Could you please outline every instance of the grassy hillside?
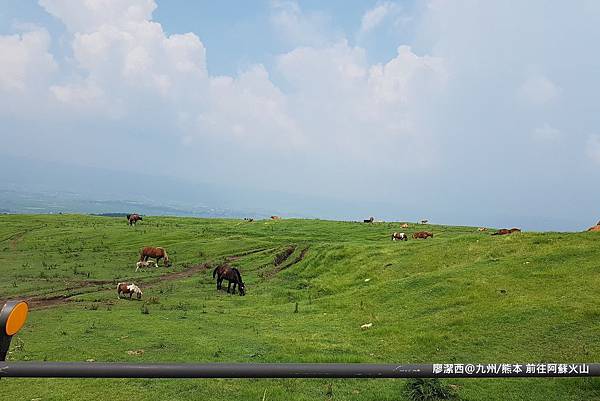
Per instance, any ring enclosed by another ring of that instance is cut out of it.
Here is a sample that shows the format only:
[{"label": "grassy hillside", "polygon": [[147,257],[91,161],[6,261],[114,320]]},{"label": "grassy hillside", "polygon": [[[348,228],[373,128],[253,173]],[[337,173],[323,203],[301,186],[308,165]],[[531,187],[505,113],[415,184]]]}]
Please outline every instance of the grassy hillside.
[{"label": "grassy hillside", "polygon": [[[411,233],[422,225],[400,230],[400,223],[369,224],[308,220],[254,221],[149,217],[136,228],[127,227],[125,219],[87,216],[8,216],[0,216],[0,299],[27,296],[35,307],[24,330],[13,341],[11,360],[189,362],[372,362],[376,363],[479,362],[595,362],[600,361],[600,233],[527,233],[495,237],[471,227],[426,226],[435,234],[434,239],[392,242],[389,237],[394,230]],[[199,399],[266,400],[405,400],[403,380],[9,380],[2,380],[0,399],[13,400],[115,399],[156,400],[195,400]],[[600,400],[600,381],[587,379],[449,380],[463,400]],[[241,270],[248,288],[245,298],[216,291],[209,266],[226,259]],[[175,266],[134,273],[139,248],[145,245],[165,246]],[[114,283],[133,279],[144,291],[143,301],[117,300]],[[360,328],[363,323],[374,323],[368,331]]]}]

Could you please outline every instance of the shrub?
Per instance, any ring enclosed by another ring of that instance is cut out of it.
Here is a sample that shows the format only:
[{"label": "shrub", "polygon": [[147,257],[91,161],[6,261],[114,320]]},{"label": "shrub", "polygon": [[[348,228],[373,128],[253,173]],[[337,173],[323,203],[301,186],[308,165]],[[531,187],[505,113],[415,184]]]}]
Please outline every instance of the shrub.
[{"label": "shrub", "polygon": [[449,400],[457,400],[458,398],[456,392],[453,388],[436,378],[431,379],[421,378],[416,378],[414,379],[408,379],[406,385],[407,394],[409,399],[415,401],[426,401]]},{"label": "shrub", "polygon": [[147,303],[150,304],[159,304],[160,302],[160,301],[159,297],[152,296],[148,298]]}]

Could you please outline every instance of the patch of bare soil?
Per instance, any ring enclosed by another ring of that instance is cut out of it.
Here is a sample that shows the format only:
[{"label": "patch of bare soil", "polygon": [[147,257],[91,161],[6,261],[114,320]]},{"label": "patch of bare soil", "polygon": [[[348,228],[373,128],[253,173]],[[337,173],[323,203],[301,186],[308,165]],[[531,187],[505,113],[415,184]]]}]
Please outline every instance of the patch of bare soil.
[{"label": "patch of bare soil", "polygon": [[[293,251],[285,256],[285,259],[278,264],[275,264],[275,268],[267,271],[261,274],[262,278],[269,279],[273,277],[282,270],[287,269],[303,260],[308,252],[309,248],[305,246],[300,252],[297,257],[293,259],[289,264],[283,265],[284,261],[289,259]],[[280,255],[287,251],[289,249],[285,249],[287,250],[278,255]],[[295,246],[294,249],[295,252]],[[277,261],[277,255],[276,258]]]},{"label": "patch of bare soil", "polygon": [[287,247],[282,251],[275,256],[273,264],[276,266],[280,266],[282,264],[293,254],[296,249],[296,246],[292,245],[291,245]]}]

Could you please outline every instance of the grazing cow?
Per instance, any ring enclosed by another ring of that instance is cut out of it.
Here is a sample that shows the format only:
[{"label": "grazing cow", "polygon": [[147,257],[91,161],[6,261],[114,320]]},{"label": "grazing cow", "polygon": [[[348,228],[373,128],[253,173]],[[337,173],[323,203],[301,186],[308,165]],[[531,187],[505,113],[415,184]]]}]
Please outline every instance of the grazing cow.
[{"label": "grazing cow", "polygon": [[422,232],[416,232],[413,234],[413,238],[418,239],[427,239],[428,237],[432,237],[433,239],[433,233],[424,231],[420,231]]},{"label": "grazing cow", "polygon": [[141,268],[146,268],[152,266],[156,268],[158,267],[158,265],[156,261],[152,260],[147,260],[149,261],[138,261],[136,264],[136,272]]},{"label": "grazing cow", "polygon": [[395,241],[397,240],[406,241],[408,240],[408,236],[404,233],[403,232],[399,233],[398,232],[394,232],[392,235],[392,240]]},{"label": "grazing cow", "polygon": [[374,217],[371,216],[369,219],[365,219],[364,222],[365,223],[373,223],[374,221]]},{"label": "grazing cow", "polygon": [[244,218],[244,220],[249,222],[253,222],[255,220],[252,218]]},{"label": "grazing cow", "polygon": [[136,225],[137,221],[143,221],[142,216],[138,215],[140,214],[133,213],[135,214],[129,214],[127,215],[127,219],[129,223],[130,226],[135,225]]},{"label": "grazing cow", "polygon": [[483,227],[479,227],[481,228],[478,228],[479,233],[480,232],[487,231],[487,228]]},{"label": "grazing cow", "polygon": [[163,263],[166,268],[172,265],[165,249],[161,247],[144,247],[140,252],[140,257],[139,261],[143,262],[147,262],[149,258],[154,258],[157,263],[163,258]]},{"label": "grazing cow", "polygon": [[123,295],[129,294],[129,299],[130,297],[130,300],[135,293],[137,300],[141,299],[143,293],[139,287],[133,283],[127,284],[129,283],[121,282],[117,284],[117,288],[118,298],[119,300],[121,298],[121,294],[125,294]]},{"label": "grazing cow", "polygon": [[408,228],[410,226],[406,223],[405,223],[400,227],[404,228]]},{"label": "grazing cow", "polygon": [[274,215],[270,217],[272,220],[281,220],[281,217],[280,216],[276,216]]},{"label": "grazing cow", "polygon": [[490,235],[507,235],[511,234],[515,232],[521,232],[521,230],[517,228],[512,228],[510,229],[500,229],[496,232],[495,232]]},{"label": "grazing cow", "polygon": [[[245,284],[244,284],[240,273],[238,269],[234,267],[230,267],[228,264],[224,264],[217,267],[213,270],[213,278],[217,277],[217,290],[220,290],[222,287],[222,281],[227,279],[228,285],[227,292],[235,294],[236,284],[239,289],[239,295],[244,297],[245,293]],[[233,284],[233,288],[231,292],[231,284]]]},{"label": "grazing cow", "polygon": [[421,220],[420,223],[423,224],[427,224],[428,222],[428,221],[426,218],[425,220]]}]

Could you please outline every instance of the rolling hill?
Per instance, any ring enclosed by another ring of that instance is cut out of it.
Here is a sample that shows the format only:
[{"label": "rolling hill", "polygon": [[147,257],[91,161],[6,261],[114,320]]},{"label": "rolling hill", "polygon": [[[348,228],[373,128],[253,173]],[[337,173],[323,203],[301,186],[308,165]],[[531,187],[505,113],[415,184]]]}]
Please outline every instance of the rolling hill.
[{"label": "rolling hill", "polygon": [[[598,341],[600,312],[600,235],[596,233],[524,233],[496,237],[472,227],[419,225],[400,230],[400,223],[363,223],[311,220],[254,221],[168,217],[148,217],[136,227],[129,227],[124,218],[72,215],[0,215],[0,299],[26,297],[34,308],[25,327],[12,342],[11,360],[169,362],[369,362],[377,363],[480,362],[597,362],[600,358]],[[3,379],[0,400],[118,399],[123,394],[138,401],[171,399],[286,400],[341,399],[364,400],[407,400],[402,380],[87,380]],[[447,381],[463,400],[600,400],[600,382],[596,379],[456,379]],[[211,268],[224,261],[240,268],[248,291],[245,297],[216,291]],[[135,263],[142,245],[164,246],[175,266],[135,273]],[[133,281],[145,291],[142,301],[117,300],[115,288],[117,281]],[[392,231],[411,232],[425,228],[434,233],[433,239],[391,242]],[[373,323],[369,330],[360,329],[364,323]]]}]

